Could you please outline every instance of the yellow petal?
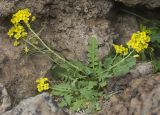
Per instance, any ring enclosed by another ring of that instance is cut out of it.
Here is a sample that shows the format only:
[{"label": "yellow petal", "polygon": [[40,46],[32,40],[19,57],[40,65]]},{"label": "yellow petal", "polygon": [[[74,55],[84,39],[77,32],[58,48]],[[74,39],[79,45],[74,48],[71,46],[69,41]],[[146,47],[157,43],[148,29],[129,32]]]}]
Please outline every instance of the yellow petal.
[{"label": "yellow petal", "polygon": [[137,54],[136,55],[132,56],[136,58],[140,56]]},{"label": "yellow petal", "polygon": [[28,53],[29,51],[28,47],[25,47],[24,49],[25,53]]},{"label": "yellow petal", "polygon": [[13,44],[14,46],[18,46],[20,44],[16,39]]}]

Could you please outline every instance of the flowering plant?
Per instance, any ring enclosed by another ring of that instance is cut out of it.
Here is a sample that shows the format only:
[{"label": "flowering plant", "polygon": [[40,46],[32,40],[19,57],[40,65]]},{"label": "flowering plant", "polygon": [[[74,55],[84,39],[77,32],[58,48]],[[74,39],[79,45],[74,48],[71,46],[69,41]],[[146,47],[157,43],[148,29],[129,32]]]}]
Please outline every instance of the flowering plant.
[{"label": "flowering plant", "polygon": [[[108,82],[111,77],[116,76],[124,75],[135,65],[136,61],[137,54],[145,50],[148,46],[150,39],[146,32],[137,32],[133,34],[130,40],[125,47],[122,45],[117,45],[113,44],[116,53],[114,57],[110,55],[106,56],[104,61],[99,60],[98,55],[98,45],[96,37],[93,37],[88,41],[89,43],[87,50],[88,63],[84,64],[80,62],[73,61],[69,61],[62,57],[45,43],[32,28],[30,24],[32,22],[35,20],[35,16],[30,13],[29,9],[20,10],[12,16],[11,22],[14,26],[8,31],[8,35],[14,39],[14,46],[22,45],[27,53],[32,49],[41,53],[47,56],[50,60],[54,62],[54,64],[51,70],[54,76],[58,77],[58,84],[49,84],[48,78],[40,78],[36,80],[37,84],[37,88],[39,92],[45,91],[49,89],[52,89],[52,94],[63,98],[61,100],[60,105],[68,107],[75,111],[79,110],[83,108],[87,109],[88,111],[99,110],[101,109],[100,99],[105,99],[106,95],[102,88],[106,87]],[[28,35],[27,30],[31,30],[30,31],[32,35],[31,37],[26,36]]]}]

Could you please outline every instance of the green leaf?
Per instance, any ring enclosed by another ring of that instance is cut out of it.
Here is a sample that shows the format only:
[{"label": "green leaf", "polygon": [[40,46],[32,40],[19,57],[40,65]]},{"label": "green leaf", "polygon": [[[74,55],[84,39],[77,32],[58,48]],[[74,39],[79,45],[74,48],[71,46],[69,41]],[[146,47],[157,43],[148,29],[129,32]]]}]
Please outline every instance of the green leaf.
[{"label": "green leaf", "polygon": [[75,111],[79,111],[84,105],[85,104],[85,100],[81,99],[77,99],[76,101],[72,103],[72,105],[71,110]]},{"label": "green leaf", "polygon": [[68,104],[64,101],[61,101],[58,105],[61,107],[66,107],[67,105]]},{"label": "green leaf", "polygon": [[160,28],[156,28],[158,27],[154,28],[150,28],[150,34],[151,40],[152,42],[156,42],[156,40],[159,44],[160,42]]},{"label": "green leaf", "polygon": [[85,74],[85,75],[89,76],[91,73],[92,75],[92,73],[91,69],[82,63],[78,61],[72,61],[72,63],[80,68],[81,68],[81,69]]},{"label": "green leaf", "polygon": [[98,46],[97,41],[95,37],[91,37],[93,38],[90,38],[88,42],[89,44],[87,50],[87,55],[89,64],[88,65],[92,70],[94,72],[91,72],[95,74],[93,76],[97,74],[98,74],[99,68],[100,68],[99,64],[100,64],[98,56]]},{"label": "green leaf", "polygon": [[107,56],[104,61],[103,67],[106,68],[110,68],[112,66],[113,62],[113,57],[109,56]]},{"label": "green leaf", "polygon": [[159,72],[160,70],[160,58],[152,60],[152,64],[154,69],[154,72]]},{"label": "green leaf", "polygon": [[87,88],[87,89],[91,89],[95,87],[96,85],[97,87],[97,81],[89,81]]},{"label": "green leaf", "polygon": [[62,96],[69,94],[73,93],[72,92],[72,88],[69,83],[64,84],[66,83],[61,83],[63,84],[54,85],[52,88],[52,93],[53,95]]},{"label": "green leaf", "polygon": [[114,77],[115,76],[119,76],[127,74],[132,67],[136,64],[136,59],[133,57],[129,57],[131,58],[128,58],[121,63],[117,65],[117,66],[112,69]]},{"label": "green leaf", "polygon": [[65,94],[64,99],[68,106],[69,105],[70,105],[73,98],[74,97],[70,95],[66,95]]},{"label": "green leaf", "polygon": [[105,87],[107,84],[107,82],[103,80],[103,82],[102,80],[99,84],[100,87]]}]

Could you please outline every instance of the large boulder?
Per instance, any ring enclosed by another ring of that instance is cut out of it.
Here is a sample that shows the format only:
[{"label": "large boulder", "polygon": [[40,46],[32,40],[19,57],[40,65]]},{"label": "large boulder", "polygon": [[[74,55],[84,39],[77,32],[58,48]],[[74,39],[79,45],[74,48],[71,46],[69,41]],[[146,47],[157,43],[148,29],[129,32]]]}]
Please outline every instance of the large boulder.
[{"label": "large boulder", "polygon": [[114,37],[113,33],[113,29],[111,25],[109,20],[105,19],[106,15],[108,15],[110,10],[113,6],[113,2],[110,0],[81,0],[83,1],[75,0],[40,0],[34,0],[31,2],[28,0],[23,1],[15,0],[11,1],[11,2],[7,0],[4,0],[0,2],[0,9],[1,17],[4,18],[9,16],[13,13],[20,9],[27,8],[31,10],[32,14],[36,16],[37,18],[37,23],[33,25],[33,27],[36,31],[37,33],[42,27],[41,37],[47,41],[58,51],[62,53],[68,59],[75,59],[83,61],[86,61],[86,50],[88,38],[92,36],[96,36],[98,40],[98,44],[100,44],[100,58],[103,58],[105,54],[109,53],[111,46],[113,36]]},{"label": "large boulder", "polygon": [[126,89],[122,92],[116,95],[112,96],[106,104],[103,110],[101,115],[158,115],[160,112],[160,75],[158,74],[156,75],[147,75],[131,81]]},{"label": "large boulder", "polygon": [[[62,53],[67,59],[76,59],[82,61],[86,61],[86,50],[88,43],[88,39],[92,36],[96,36],[98,40],[98,43],[100,47],[100,58],[103,58],[105,54],[107,54],[110,50],[112,42],[113,34],[113,29],[111,25],[110,21],[105,18],[109,13],[110,9],[112,8],[113,4],[110,0],[81,0],[83,1],[75,0],[71,0],[67,1],[63,0],[58,0],[53,2],[50,6],[49,11],[46,16],[48,16],[44,22],[43,29],[44,27],[44,31],[42,31],[41,35],[45,40],[49,41],[52,45],[57,51]],[[43,26],[39,26],[40,29]],[[38,22],[37,27],[39,24]]]}]

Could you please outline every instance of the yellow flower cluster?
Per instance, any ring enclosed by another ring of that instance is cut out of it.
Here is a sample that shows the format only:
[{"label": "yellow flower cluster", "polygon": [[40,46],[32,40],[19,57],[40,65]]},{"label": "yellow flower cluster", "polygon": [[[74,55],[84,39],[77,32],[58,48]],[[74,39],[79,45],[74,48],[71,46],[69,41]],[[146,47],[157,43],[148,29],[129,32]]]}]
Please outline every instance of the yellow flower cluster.
[{"label": "yellow flower cluster", "polygon": [[18,25],[21,21],[24,21],[27,25],[30,19],[31,14],[29,10],[30,9],[22,9],[24,10],[19,10],[17,13],[13,14],[11,21],[14,25]]},{"label": "yellow flower cluster", "polygon": [[127,43],[128,47],[130,47],[136,51],[138,53],[142,51],[148,47],[148,43],[150,42],[150,38],[148,34],[147,36],[147,33],[145,31],[139,32],[140,31],[137,32],[132,34],[131,40]]},{"label": "yellow flower cluster", "polygon": [[[25,22],[23,23],[28,27],[30,27],[29,21],[33,21],[37,18],[34,16],[31,17],[33,18],[30,18],[32,14],[30,13],[29,9],[22,9],[24,10],[19,10],[17,13],[13,14],[11,21],[11,22],[13,25],[14,26],[10,28],[8,32],[8,36],[11,37],[13,37],[15,40],[13,44],[14,46],[18,46],[20,43],[20,39],[26,37],[27,35],[27,33],[24,27],[23,27],[21,22]],[[28,51],[28,49],[27,51],[25,46],[25,52]]]},{"label": "yellow flower cluster", "polygon": [[14,26],[8,31],[8,33],[9,37],[13,37],[17,40],[23,37],[26,37],[27,35],[27,31],[26,33],[24,27],[19,24]]},{"label": "yellow flower cluster", "polygon": [[37,86],[38,92],[41,92],[49,89],[49,87],[48,78],[40,78],[36,80],[36,83],[38,83]]},{"label": "yellow flower cluster", "polygon": [[116,52],[116,54],[127,55],[128,53],[128,48],[126,48],[121,45],[117,45],[113,44],[113,46]]}]

